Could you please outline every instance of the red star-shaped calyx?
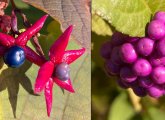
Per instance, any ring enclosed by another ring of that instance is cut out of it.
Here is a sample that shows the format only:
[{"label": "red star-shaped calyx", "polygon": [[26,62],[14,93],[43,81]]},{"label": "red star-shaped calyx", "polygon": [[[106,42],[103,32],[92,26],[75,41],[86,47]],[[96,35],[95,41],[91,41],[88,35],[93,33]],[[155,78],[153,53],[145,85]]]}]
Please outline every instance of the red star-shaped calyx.
[{"label": "red star-shaped calyx", "polygon": [[72,86],[70,78],[66,79],[68,80],[63,80],[61,79],[55,74],[57,66],[63,63],[70,65],[68,64],[70,64],[78,58],[85,52],[85,48],[84,48],[77,50],[66,50],[65,52],[66,47],[67,47],[71,32],[72,32],[73,27],[71,26],[65,30],[65,31],[55,42],[51,47],[49,51],[49,61],[46,62],[40,67],[37,78],[36,77],[35,87],[35,91],[36,93],[40,92],[44,89],[47,107],[47,112],[49,117],[50,115],[50,114],[52,106],[52,92],[53,82],[55,83],[62,88],[70,92],[74,92],[74,90]]},{"label": "red star-shaped calyx", "polygon": [[22,48],[23,50],[24,48],[26,58],[30,61],[38,65],[42,65],[46,60],[45,59],[41,59],[41,57],[33,51],[30,47],[26,46],[27,43],[33,35],[37,34],[39,31],[43,26],[45,21],[48,16],[49,15],[46,15],[42,17],[29,28],[24,32],[20,34],[17,38],[15,38],[9,35],[2,33],[0,33],[0,45],[1,43],[0,50],[0,55],[3,56],[6,52],[7,50],[13,46],[18,46]]}]

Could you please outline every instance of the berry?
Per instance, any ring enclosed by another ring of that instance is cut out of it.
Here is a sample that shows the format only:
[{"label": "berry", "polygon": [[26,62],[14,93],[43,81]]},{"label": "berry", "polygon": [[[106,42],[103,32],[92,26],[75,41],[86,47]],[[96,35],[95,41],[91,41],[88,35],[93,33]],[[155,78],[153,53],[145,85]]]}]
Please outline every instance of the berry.
[{"label": "berry", "polygon": [[144,56],[147,56],[151,54],[153,50],[154,45],[154,41],[151,39],[147,38],[143,38],[139,40],[137,44],[137,50],[139,53],[140,54]]},{"label": "berry", "polygon": [[150,96],[156,98],[157,98],[161,97],[164,93],[164,92],[163,88],[157,85],[155,85],[147,89],[147,91],[149,95]]},{"label": "berry", "polygon": [[152,86],[153,84],[152,80],[148,77],[139,77],[138,80],[140,86],[144,88],[148,88]]},{"label": "berry", "polygon": [[134,42],[138,41],[140,39],[137,37],[129,37],[125,39],[127,40],[125,41],[133,43]]},{"label": "berry", "polygon": [[123,63],[120,56],[119,57],[120,47],[114,47],[112,50],[111,57],[110,57],[112,62],[115,64],[121,65]]},{"label": "berry", "polygon": [[161,11],[157,12],[156,12],[153,19],[155,20],[159,20],[165,23],[165,12]]},{"label": "berry", "polygon": [[158,55],[163,56],[165,56],[165,38],[161,39],[163,40],[158,41],[156,47]]},{"label": "berry", "polygon": [[158,84],[164,84],[165,82],[165,67],[161,66],[154,68],[151,75],[154,82]]},{"label": "berry", "polygon": [[70,71],[69,65],[65,63],[60,63],[62,64],[57,65],[55,72],[55,74],[60,80],[64,81],[69,79],[70,77],[69,73]]},{"label": "berry", "polygon": [[106,71],[109,72],[107,73],[111,75],[115,75],[119,74],[120,70],[120,66],[111,62],[111,60],[107,60],[109,61],[106,61],[105,65]]},{"label": "berry", "polygon": [[136,74],[136,75],[141,76],[147,76],[151,73],[152,69],[152,68],[149,62],[145,59],[139,58],[141,59],[139,59],[134,63],[133,68],[133,69]]},{"label": "berry", "polygon": [[133,63],[135,60],[136,62],[137,56],[136,52],[132,44],[128,43],[126,43],[122,45],[120,51],[120,55],[122,59],[125,63]]},{"label": "berry", "polygon": [[102,46],[100,50],[100,53],[103,58],[108,59],[110,58],[110,56],[112,49],[112,45],[110,41],[106,42],[105,42]]},{"label": "berry", "polygon": [[119,32],[114,32],[114,34],[112,36],[112,43],[115,47],[116,46],[123,44],[125,41],[125,40],[128,36],[125,35]]},{"label": "berry", "polygon": [[117,82],[120,87],[124,89],[130,88],[129,87],[129,85],[121,79],[117,79]]},{"label": "berry", "polygon": [[149,60],[152,66],[155,67],[160,66],[164,66],[165,64],[165,57],[160,57],[156,55],[153,55],[153,56],[149,58]]},{"label": "berry", "polygon": [[133,86],[133,90],[136,95],[141,97],[145,97],[147,94],[146,90],[145,89],[145,88],[138,86],[134,87]]},{"label": "berry", "polygon": [[164,37],[165,35],[165,26],[163,22],[158,20],[154,20],[150,22],[148,28],[148,34],[151,39],[158,40]]},{"label": "berry", "polygon": [[16,68],[21,66],[23,64],[25,60],[25,55],[24,51],[21,47],[17,46],[14,46],[10,48],[9,49],[5,54],[3,58],[4,58],[4,60],[5,64],[6,64],[10,67]]},{"label": "berry", "polygon": [[134,73],[130,67],[125,67],[121,68],[120,72],[120,76],[123,81],[128,82],[132,82],[136,80],[137,78],[137,77]]}]

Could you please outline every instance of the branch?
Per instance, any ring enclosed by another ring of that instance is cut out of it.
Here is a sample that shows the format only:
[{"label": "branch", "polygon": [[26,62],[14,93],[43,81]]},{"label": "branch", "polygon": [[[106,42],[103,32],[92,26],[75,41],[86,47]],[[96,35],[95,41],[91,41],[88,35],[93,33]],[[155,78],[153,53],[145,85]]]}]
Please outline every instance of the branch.
[{"label": "branch", "polygon": [[[27,18],[25,14],[18,8],[16,6],[14,0],[10,0],[12,5],[13,11],[14,11],[13,16],[14,14],[16,18],[16,14],[18,14],[22,17],[23,23],[23,25],[27,28],[31,27],[33,25],[31,24],[30,23]],[[38,41],[38,39],[37,35],[35,35],[32,37],[33,41],[33,42],[35,46],[36,51],[40,56],[44,57],[44,53]],[[18,34],[20,34],[18,30],[17,31],[17,23],[16,26],[12,25],[14,26],[12,30],[13,30],[14,34],[20,35]],[[15,27],[16,29],[14,29]]]}]

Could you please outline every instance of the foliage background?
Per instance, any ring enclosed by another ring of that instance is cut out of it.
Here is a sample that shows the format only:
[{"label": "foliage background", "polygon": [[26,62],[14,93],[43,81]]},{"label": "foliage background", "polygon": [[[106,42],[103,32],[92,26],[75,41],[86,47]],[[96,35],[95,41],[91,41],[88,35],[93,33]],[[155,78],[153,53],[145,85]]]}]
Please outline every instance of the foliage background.
[{"label": "foliage background", "polygon": [[93,0],[92,3],[92,119],[95,120],[165,120],[165,97],[161,97],[160,99],[154,99],[149,97],[141,98],[138,97],[132,93],[132,90],[125,90],[121,89],[117,86],[115,77],[109,77],[105,74],[104,67],[104,60],[100,57],[99,52],[100,54],[100,48],[103,43],[108,40],[111,40],[112,33],[116,30],[122,32],[131,36],[139,36],[141,37],[145,35],[145,30],[148,23],[152,17],[155,12],[161,10],[165,10],[165,0],[160,1],[154,0],[106,0],[102,1],[98,0]]},{"label": "foliage background", "polygon": [[[45,99],[43,93],[39,95],[33,95],[33,87],[37,73],[39,67],[26,61],[26,63],[21,67],[17,69],[8,68],[3,62],[1,58],[0,73],[0,120],[74,120],[72,119],[81,120],[89,120],[91,117],[91,111],[90,107],[91,103],[90,84],[90,72],[91,68],[90,66],[91,62],[90,58],[90,54],[86,52],[86,53],[75,62],[71,66],[71,79],[76,92],[75,94],[71,94],[65,91],[64,93],[57,85],[54,85],[53,92],[53,107],[50,119],[47,117],[46,110]],[[61,29],[61,21],[57,21],[56,17],[53,18],[49,17],[40,33],[39,41],[47,58],[48,55],[48,51],[53,42],[57,39],[62,32]],[[26,15],[31,24],[33,23],[43,15],[46,14],[41,6],[34,5],[35,7],[31,6],[22,2],[22,0],[15,0],[17,7],[21,9]],[[67,49],[78,49],[83,46],[90,49],[88,45],[88,48],[82,38],[77,40],[72,33],[71,39]],[[85,26],[79,26],[75,23],[78,22],[70,20],[70,24],[76,24],[77,26],[74,27],[74,32],[77,29],[82,30],[79,28]],[[9,5],[5,11],[6,14],[11,15],[11,5]],[[89,43],[90,36],[85,32],[80,35],[85,35],[89,38],[85,41]],[[19,29],[23,28],[21,19],[19,16]],[[82,11],[83,16],[85,20],[89,16],[83,14],[86,11]],[[90,21],[86,21],[86,26],[90,28]],[[49,3],[53,2],[60,2],[59,0],[49,0]],[[28,45],[34,49],[33,43],[29,42]],[[86,5],[78,6],[82,9]],[[41,2],[37,0],[32,1],[37,3]],[[79,41],[85,44],[79,44],[78,45]],[[67,26],[63,27],[63,31],[64,30]],[[59,14],[57,12],[52,15]],[[27,4],[30,1],[26,0]],[[61,1],[61,7],[63,5]],[[61,10],[59,8],[59,13]],[[44,2],[44,0],[41,1]],[[67,4],[64,5],[67,6]],[[62,21],[65,22],[65,20]]]}]

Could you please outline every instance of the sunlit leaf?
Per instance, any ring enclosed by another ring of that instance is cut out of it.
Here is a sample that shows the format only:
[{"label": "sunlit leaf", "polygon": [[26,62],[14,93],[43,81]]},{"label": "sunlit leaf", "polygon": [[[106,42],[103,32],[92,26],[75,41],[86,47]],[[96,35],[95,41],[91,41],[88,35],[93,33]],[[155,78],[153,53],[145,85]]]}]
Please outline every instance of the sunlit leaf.
[{"label": "sunlit leaf", "polygon": [[60,22],[62,26],[62,30],[65,30],[70,24],[75,25],[73,32],[73,34],[72,34],[77,42],[79,44],[86,48],[90,51],[90,35],[91,31],[90,26],[90,15],[88,3],[90,1],[86,0],[69,0],[65,1],[61,0],[48,0],[50,1],[44,0],[22,0],[25,2],[48,13],[49,14],[55,19],[59,22]]}]

